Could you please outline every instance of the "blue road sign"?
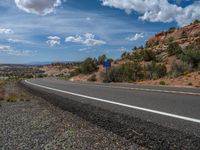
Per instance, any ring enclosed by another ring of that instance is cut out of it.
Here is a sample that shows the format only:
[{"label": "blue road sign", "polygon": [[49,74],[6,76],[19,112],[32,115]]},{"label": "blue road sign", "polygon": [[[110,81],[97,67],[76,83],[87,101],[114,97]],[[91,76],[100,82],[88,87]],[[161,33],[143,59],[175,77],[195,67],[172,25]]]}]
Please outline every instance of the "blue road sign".
[{"label": "blue road sign", "polygon": [[110,68],[111,66],[111,62],[107,61],[105,62],[103,62],[103,67],[106,68]]}]

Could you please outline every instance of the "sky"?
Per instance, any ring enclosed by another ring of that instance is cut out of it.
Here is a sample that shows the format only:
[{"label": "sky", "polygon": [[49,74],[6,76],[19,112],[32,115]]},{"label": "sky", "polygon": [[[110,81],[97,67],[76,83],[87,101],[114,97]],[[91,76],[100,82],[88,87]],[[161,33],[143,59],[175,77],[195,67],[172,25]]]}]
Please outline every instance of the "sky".
[{"label": "sky", "polygon": [[171,27],[180,27],[189,24],[196,19],[200,19],[200,0],[186,0],[5,0],[7,1],[0,0],[0,63],[23,63],[46,62],[69,61],[81,61],[88,57],[97,57],[100,55],[105,54],[109,57],[116,59],[125,51],[131,51],[132,47],[144,45],[149,38],[158,32],[167,30]]}]

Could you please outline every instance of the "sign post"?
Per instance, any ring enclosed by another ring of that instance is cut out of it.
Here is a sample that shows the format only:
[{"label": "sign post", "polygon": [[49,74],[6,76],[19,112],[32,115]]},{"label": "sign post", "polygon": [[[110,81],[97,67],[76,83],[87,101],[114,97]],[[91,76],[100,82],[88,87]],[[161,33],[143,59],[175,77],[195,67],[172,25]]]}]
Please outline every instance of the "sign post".
[{"label": "sign post", "polygon": [[108,69],[111,68],[111,62],[109,61],[105,61],[104,63],[103,61],[103,66],[106,70],[106,75],[108,80]]}]

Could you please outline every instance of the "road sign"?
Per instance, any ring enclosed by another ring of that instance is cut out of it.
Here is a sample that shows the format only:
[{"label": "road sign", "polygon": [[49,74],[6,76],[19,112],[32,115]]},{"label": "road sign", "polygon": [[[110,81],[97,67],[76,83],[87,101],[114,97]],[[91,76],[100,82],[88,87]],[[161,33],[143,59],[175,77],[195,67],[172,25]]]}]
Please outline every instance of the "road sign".
[{"label": "road sign", "polygon": [[105,62],[103,62],[103,67],[106,68],[110,68],[111,66],[111,62],[107,61]]}]

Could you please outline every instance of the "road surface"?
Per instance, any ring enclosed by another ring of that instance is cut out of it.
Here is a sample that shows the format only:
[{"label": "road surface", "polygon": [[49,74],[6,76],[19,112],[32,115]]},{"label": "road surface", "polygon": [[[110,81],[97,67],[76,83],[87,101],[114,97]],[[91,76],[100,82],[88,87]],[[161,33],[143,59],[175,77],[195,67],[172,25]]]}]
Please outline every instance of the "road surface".
[{"label": "road surface", "polygon": [[178,88],[174,87],[154,86],[141,85],[125,84],[104,84],[77,82],[72,82],[60,80],[53,78],[46,78],[44,79],[33,79],[24,81],[24,85],[25,84],[30,87],[44,92],[48,92],[78,101],[82,103],[93,105],[110,111],[117,112],[130,115],[134,117],[139,118],[145,121],[149,121],[162,126],[185,132],[194,134],[199,137],[200,135],[200,89],[190,88]]}]

